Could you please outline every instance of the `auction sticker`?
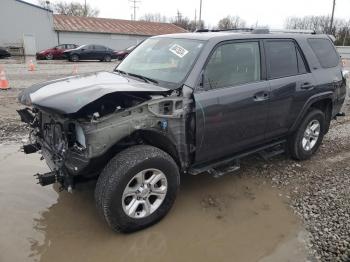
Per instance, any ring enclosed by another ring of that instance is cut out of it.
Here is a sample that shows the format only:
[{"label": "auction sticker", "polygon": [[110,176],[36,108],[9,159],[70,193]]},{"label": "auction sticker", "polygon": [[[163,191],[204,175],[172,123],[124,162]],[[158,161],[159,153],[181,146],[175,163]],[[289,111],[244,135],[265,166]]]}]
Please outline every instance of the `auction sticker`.
[{"label": "auction sticker", "polygon": [[171,46],[169,50],[170,51],[179,57],[182,58],[186,55],[189,51],[184,48],[181,46],[177,44],[175,44]]}]

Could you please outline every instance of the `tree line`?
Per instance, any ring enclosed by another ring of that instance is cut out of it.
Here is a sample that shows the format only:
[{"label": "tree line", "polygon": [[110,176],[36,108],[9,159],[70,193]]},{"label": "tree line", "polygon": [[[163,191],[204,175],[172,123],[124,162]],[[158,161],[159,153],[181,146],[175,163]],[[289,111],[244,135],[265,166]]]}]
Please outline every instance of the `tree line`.
[{"label": "tree line", "polygon": [[298,29],[313,30],[317,33],[330,34],[335,36],[336,40],[335,45],[350,45],[350,20],[347,21],[343,19],[334,18],[332,27],[330,27],[331,23],[331,16],[306,16],[304,17],[290,17],[286,19],[285,24],[285,29]]},{"label": "tree line", "polygon": [[[336,45],[350,45],[350,20],[339,19],[335,18],[332,23],[332,27],[330,27],[331,21],[331,16],[305,16],[303,17],[290,17],[285,20],[285,29],[292,29],[313,30],[319,33],[330,34],[336,36]],[[39,4],[43,7],[53,10],[54,13],[74,16],[97,17],[99,14],[99,9],[93,8],[88,4],[85,5],[78,2],[73,2],[67,3],[63,1],[51,4],[49,1],[43,0],[38,0]],[[208,27],[204,20],[191,19],[183,15],[178,9],[176,15],[173,17],[169,17],[165,16],[160,13],[148,13],[143,15],[139,20],[142,21],[155,22],[172,23],[191,32]],[[229,15],[219,20],[217,24],[211,27],[211,29],[218,29],[223,30],[228,29],[243,28],[247,27],[247,22],[239,16],[231,16]],[[252,28],[257,26],[249,26]]]}]

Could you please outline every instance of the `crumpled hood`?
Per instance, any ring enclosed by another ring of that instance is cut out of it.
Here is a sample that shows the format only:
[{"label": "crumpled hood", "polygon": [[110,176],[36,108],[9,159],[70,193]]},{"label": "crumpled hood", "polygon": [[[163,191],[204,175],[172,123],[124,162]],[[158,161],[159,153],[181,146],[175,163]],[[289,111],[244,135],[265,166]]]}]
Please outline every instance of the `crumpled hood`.
[{"label": "crumpled hood", "polygon": [[19,94],[18,99],[22,104],[29,106],[36,106],[50,109],[63,114],[70,114],[75,113],[88,104],[108,94],[119,92],[148,92],[156,94],[168,93],[169,89],[146,83],[131,80],[115,73],[105,72],[98,72],[96,73],[92,73],[64,78],[37,84],[27,88]]}]

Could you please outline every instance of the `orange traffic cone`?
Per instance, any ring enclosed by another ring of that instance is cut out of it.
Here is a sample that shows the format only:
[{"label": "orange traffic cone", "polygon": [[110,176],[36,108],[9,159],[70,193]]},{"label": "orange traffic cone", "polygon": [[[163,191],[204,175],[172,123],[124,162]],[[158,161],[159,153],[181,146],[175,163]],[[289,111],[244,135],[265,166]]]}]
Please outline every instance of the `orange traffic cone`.
[{"label": "orange traffic cone", "polygon": [[35,71],[35,63],[34,65],[33,60],[30,60],[28,71]]},{"label": "orange traffic cone", "polygon": [[4,72],[3,67],[0,67],[0,90],[5,90],[9,89],[9,83],[7,79],[6,80],[5,70]]},{"label": "orange traffic cone", "polygon": [[79,66],[75,65],[74,64],[72,74],[75,75],[79,74],[78,73],[78,67]]}]

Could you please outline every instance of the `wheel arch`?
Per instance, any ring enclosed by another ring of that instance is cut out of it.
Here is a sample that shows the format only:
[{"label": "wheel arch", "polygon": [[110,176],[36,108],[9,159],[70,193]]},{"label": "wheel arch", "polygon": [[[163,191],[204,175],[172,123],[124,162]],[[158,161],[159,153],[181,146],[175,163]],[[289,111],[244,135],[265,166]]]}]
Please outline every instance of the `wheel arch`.
[{"label": "wheel arch", "polygon": [[329,128],[329,124],[332,117],[333,103],[333,92],[324,92],[326,93],[321,93],[313,96],[308,99],[298,116],[292,127],[290,131],[293,132],[297,129],[303,119],[312,107],[313,108],[319,109],[325,113],[326,121],[327,124],[326,129],[326,133],[328,132]]}]

